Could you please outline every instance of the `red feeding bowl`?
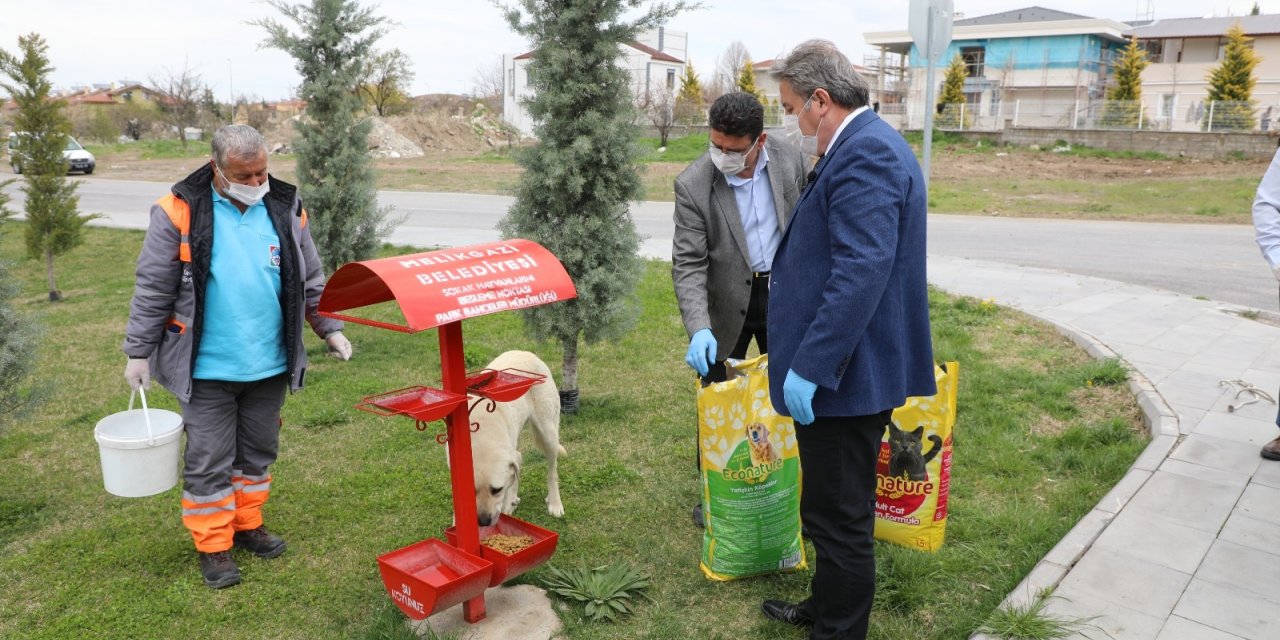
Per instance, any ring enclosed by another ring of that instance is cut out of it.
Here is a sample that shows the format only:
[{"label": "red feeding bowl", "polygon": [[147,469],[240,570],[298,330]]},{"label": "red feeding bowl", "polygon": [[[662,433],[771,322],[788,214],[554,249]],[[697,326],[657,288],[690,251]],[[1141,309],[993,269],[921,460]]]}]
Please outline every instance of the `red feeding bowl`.
[{"label": "red feeding bowl", "polygon": [[409,618],[419,620],[480,595],[488,588],[493,565],[488,561],[449,545],[438,539],[431,538],[382,555],[377,558],[380,573],[389,596]]},{"label": "red feeding bowl", "polygon": [[[509,555],[488,546],[481,545],[481,557],[494,565],[489,585],[493,587],[524,573],[546,562],[555,552],[559,534],[506,514],[501,514],[498,521],[494,525],[478,527],[480,540],[495,534],[518,536],[530,536],[534,541],[532,545]],[[449,544],[456,544],[455,527],[451,526],[444,531]]]},{"label": "red feeding bowl", "polygon": [[383,416],[406,415],[423,422],[430,422],[445,417],[460,403],[466,401],[466,396],[426,386],[413,386],[367,397],[354,407]]},{"label": "red feeding bowl", "polygon": [[500,370],[486,369],[466,376],[465,385],[469,393],[488,398],[498,402],[510,402],[522,396],[530,387],[543,381],[544,375],[512,368]]}]

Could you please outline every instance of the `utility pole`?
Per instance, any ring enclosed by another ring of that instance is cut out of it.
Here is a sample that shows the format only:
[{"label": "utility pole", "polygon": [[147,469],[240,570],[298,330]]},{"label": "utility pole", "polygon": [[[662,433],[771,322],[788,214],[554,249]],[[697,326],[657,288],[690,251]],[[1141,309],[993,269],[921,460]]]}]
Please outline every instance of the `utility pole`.
[{"label": "utility pole", "polygon": [[917,49],[926,60],[926,69],[925,119],[924,123],[922,153],[922,173],[927,187],[930,180],[933,118],[935,111],[934,99],[936,87],[935,82],[935,64],[937,59],[949,47],[952,37],[953,9],[953,0],[910,0],[909,29]]},{"label": "utility pole", "polygon": [[230,95],[229,110],[230,110],[229,123],[235,123],[235,110],[236,106],[233,82],[232,64],[230,58],[228,58],[229,90]]}]

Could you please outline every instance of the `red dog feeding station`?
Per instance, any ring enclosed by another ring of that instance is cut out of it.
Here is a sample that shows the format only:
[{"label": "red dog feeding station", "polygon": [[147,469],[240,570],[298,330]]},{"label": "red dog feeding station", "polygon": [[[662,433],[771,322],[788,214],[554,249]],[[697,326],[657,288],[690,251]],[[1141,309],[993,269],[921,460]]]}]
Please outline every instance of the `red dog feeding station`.
[{"label": "red dog feeding station", "polygon": [[[444,419],[449,460],[455,525],[446,530],[448,543],[432,537],[378,557],[379,569],[389,596],[405,614],[416,621],[463,602],[465,620],[473,623],[485,618],[484,591],[543,563],[554,553],[558,534],[503,513],[494,525],[483,528],[485,534],[528,535],[534,544],[510,554],[480,544],[481,532],[477,519],[471,445],[468,394],[500,403],[515,400],[543,378],[537,374],[512,369],[466,373],[464,358],[461,320],[503,311],[533,307],[576,297],[576,289],[560,262],[547,249],[526,239],[511,240],[345,264],[328,280],[319,304],[319,314],[345,321],[409,333],[438,327],[443,388],[412,386],[364,398],[356,407],[383,416],[405,415],[414,419],[421,430],[427,422]],[[403,323],[353,316],[348,311],[392,302],[403,317]]]}]

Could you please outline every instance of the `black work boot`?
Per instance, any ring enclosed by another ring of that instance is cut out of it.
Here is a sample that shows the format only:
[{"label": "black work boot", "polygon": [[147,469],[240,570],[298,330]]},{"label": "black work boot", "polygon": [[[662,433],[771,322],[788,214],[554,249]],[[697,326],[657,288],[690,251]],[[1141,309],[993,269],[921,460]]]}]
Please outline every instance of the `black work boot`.
[{"label": "black work boot", "polygon": [[242,579],[237,566],[229,551],[220,551],[211,553],[199,552],[199,563],[205,585],[214,589],[219,589],[239,584]]},{"label": "black work boot", "polygon": [[286,547],[285,541],[280,537],[270,533],[264,526],[260,526],[255,529],[235,532],[233,536],[233,542],[236,547],[243,548],[253,553],[258,557],[267,559],[274,558],[282,554]]}]

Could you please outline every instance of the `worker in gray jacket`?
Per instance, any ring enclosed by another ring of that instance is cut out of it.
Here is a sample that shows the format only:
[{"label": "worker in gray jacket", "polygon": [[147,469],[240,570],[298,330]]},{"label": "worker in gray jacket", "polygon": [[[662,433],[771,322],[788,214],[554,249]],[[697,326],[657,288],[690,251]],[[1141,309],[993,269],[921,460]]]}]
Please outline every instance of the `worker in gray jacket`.
[{"label": "worker in gray jacket", "polygon": [[230,125],[220,128],[212,138],[212,160],[178,183],[151,207],[149,226],[137,264],[136,281],[123,349],[128,358],[124,377],[133,388],[149,387],[152,376],[179,399],[187,436],[183,474],[182,517],[194,540],[205,585],[216,589],[240,583],[240,573],[230,551],[234,545],[265,559],[283,554],[286,542],[263,527],[262,507],[272,487],[269,466],[277,459],[281,409],[287,391],[301,388],[307,364],[303,318],[339,360],[349,360],[352,350],[339,321],[318,316],[316,308],[326,279],[295,187],[268,175],[266,141],[252,126]]}]

